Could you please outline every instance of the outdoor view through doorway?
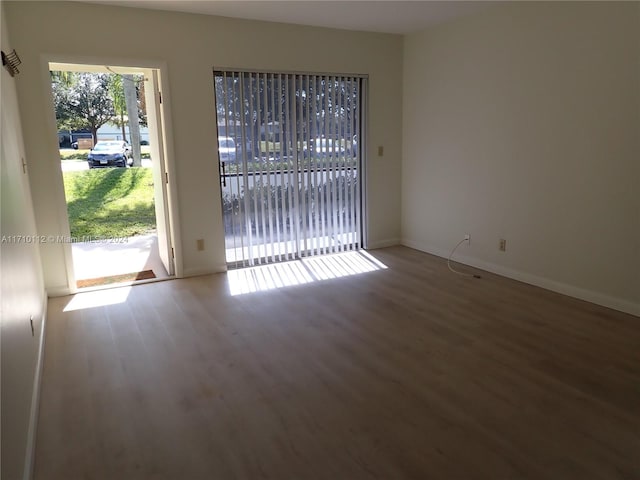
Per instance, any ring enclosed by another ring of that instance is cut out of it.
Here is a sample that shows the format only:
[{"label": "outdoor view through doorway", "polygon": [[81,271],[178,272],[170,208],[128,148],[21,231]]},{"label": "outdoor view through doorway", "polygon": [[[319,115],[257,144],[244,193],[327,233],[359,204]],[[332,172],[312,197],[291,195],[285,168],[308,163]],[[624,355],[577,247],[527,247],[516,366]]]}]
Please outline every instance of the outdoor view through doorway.
[{"label": "outdoor view through doorway", "polygon": [[227,265],[231,267],[241,267],[292,260],[317,255],[357,250],[362,246],[363,216],[362,202],[363,132],[366,78],[355,76],[244,72],[220,70],[214,71],[219,161]]},{"label": "outdoor view through doorway", "polygon": [[51,81],[57,125],[61,165],[69,224],[69,249],[72,259],[72,270],[76,289],[167,277],[174,274],[171,251],[164,176],[164,155],[158,72],[152,69],[91,65],[60,64],[50,63]]}]

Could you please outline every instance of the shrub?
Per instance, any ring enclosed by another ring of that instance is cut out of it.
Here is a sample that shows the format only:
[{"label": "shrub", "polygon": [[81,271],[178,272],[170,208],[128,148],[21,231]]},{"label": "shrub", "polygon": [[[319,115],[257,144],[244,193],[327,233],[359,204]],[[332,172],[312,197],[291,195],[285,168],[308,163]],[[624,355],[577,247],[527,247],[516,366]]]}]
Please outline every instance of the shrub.
[{"label": "shrub", "polygon": [[[246,191],[242,190],[240,194],[223,193],[223,216],[227,230],[234,225],[242,230],[237,234],[247,234],[246,222],[239,222],[240,213],[245,211],[253,234],[270,234],[272,229],[278,224],[287,231],[297,223],[302,225],[303,219],[294,217],[295,212],[291,204],[295,202],[296,193],[293,185],[268,185],[257,179],[253,186]],[[314,229],[323,227],[330,228],[337,222],[343,223],[353,221],[351,206],[356,199],[357,172],[348,171],[335,179],[329,179],[320,185],[301,189],[298,193],[298,202],[306,204],[309,215],[304,221],[309,222]],[[338,201],[333,202],[334,193]]]}]

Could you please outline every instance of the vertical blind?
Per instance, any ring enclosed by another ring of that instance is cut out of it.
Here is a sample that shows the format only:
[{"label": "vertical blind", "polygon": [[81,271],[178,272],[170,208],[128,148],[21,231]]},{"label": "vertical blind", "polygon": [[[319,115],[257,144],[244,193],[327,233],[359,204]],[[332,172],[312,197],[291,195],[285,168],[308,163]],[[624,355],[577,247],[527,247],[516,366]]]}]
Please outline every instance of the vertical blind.
[{"label": "vertical blind", "polygon": [[214,71],[219,153],[227,261],[230,267],[292,260],[300,257],[354,250],[361,246],[362,224],[362,194],[363,94],[365,78],[351,76]]}]

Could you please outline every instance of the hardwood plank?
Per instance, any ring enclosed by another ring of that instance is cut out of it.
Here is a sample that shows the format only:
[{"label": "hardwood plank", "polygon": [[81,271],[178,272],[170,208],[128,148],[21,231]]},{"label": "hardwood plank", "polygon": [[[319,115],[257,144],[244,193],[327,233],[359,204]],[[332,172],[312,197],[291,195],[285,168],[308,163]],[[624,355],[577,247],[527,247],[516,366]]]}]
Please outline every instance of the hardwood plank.
[{"label": "hardwood plank", "polygon": [[[389,268],[345,277],[232,297],[225,274],[134,286],[123,302],[64,312],[70,298],[50,301],[35,468],[35,479],[179,479],[328,479],[444,479],[628,479],[640,477],[640,319],[484,272],[480,280],[451,275],[442,259],[400,246],[369,252]],[[345,261],[336,259],[342,271],[352,269]]]}]

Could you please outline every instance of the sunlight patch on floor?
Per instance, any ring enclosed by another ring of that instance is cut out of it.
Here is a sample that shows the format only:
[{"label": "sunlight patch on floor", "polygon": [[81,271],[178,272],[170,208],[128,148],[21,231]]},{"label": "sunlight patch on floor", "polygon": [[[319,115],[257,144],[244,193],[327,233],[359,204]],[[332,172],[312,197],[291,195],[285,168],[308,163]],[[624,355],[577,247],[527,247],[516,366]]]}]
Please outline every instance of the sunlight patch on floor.
[{"label": "sunlight patch on floor", "polygon": [[80,293],[74,295],[66,306],[63,311],[65,312],[111,305],[125,303],[130,293],[132,286],[125,287],[104,289]]},{"label": "sunlight patch on floor", "polygon": [[229,271],[227,275],[231,296],[271,290],[284,287],[303,284],[370,272],[387,268],[384,264],[365,251],[356,251],[306,258],[300,260],[252,267]]}]

